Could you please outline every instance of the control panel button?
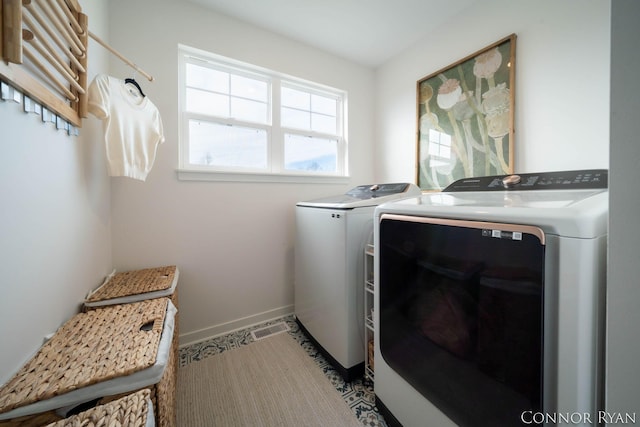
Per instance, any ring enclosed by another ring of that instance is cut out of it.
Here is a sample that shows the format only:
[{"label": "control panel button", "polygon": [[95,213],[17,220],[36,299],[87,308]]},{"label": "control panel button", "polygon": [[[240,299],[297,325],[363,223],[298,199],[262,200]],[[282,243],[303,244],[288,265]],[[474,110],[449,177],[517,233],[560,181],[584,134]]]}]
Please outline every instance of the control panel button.
[{"label": "control panel button", "polygon": [[519,175],[508,175],[502,179],[502,183],[505,188],[515,187],[514,186],[521,182],[521,176]]}]

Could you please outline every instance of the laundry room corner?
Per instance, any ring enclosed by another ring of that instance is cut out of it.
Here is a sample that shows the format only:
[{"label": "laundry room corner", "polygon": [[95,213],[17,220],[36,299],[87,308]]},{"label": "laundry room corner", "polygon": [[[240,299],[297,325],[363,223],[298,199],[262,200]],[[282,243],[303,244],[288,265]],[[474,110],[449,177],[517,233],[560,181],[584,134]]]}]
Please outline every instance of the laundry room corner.
[{"label": "laundry room corner", "polygon": [[[122,53],[133,57],[154,75],[154,82],[143,82],[144,91],[162,112],[166,141],[158,147],[155,164],[145,183],[114,177],[112,186],[113,255],[115,268],[130,269],[153,265],[177,264],[181,272],[181,304],[190,308],[181,314],[182,343],[190,342],[293,311],[293,251],[295,227],[294,211],[296,202],[342,193],[358,183],[371,181],[373,173],[371,144],[374,138],[370,124],[373,119],[373,92],[374,74],[372,70],[188,2],[142,0],[134,2],[118,1],[110,2],[111,44],[121,47]],[[308,182],[269,182],[257,179],[252,182],[206,181],[187,181],[178,178],[179,158],[179,137],[177,101],[177,67],[165,65],[177,61],[179,44],[224,55],[347,91],[349,124],[347,138],[349,147],[348,176],[336,183]],[[126,75],[130,72],[119,60],[112,63],[114,75]],[[168,15],[176,21],[192,23],[187,28],[163,25]],[[154,50],[146,48],[153,39]]]}]

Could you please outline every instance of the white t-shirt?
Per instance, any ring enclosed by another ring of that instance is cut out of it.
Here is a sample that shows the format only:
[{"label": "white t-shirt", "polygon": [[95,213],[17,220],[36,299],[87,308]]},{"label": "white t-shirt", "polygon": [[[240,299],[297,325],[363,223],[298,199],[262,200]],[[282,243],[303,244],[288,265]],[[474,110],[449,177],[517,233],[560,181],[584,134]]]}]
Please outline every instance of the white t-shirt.
[{"label": "white t-shirt", "polygon": [[154,162],[158,145],[164,141],[162,121],[158,110],[154,104],[146,97],[141,96],[133,86],[127,85],[124,81],[101,73],[95,77],[89,87],[88,98],[88,110],[104,123],[107,162],[110,176],[125,176],[144,181]]}]

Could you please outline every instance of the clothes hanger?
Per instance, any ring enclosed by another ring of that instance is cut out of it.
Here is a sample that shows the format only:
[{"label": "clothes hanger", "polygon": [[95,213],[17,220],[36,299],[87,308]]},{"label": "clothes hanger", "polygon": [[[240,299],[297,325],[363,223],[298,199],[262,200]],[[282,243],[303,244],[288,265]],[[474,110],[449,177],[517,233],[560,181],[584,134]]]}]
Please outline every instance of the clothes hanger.
[{"label": "clothes hanger", "polygon": [[[143,97],[147,96],[145,95],[137,81],[133,78],[126,78],[125,80],[125,84],[131,84],[135,86],[139,92],[142,97]],[[135,73],[134,76],[135,77]]]}]

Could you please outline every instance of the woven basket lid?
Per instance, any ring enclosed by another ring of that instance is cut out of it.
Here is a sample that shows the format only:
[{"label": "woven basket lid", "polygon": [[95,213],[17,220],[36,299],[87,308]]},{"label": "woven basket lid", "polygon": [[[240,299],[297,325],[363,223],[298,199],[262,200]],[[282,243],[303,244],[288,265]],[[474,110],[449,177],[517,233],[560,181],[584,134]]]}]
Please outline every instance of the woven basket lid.
[{"label": "woven basket lid", "polygon": [[54,397],[89,385],[141,371],[155,364],[165,316],[169,300],[165,298],[140,301],[136,303],[110,306],[77,314],[60,327],[49,341],[44,344],[32,359],[27,362],[0,390],[0,413]]},{"label": "woven basket lid", "polygon": [[107,300],[116,298],[142,294],[151,292],[167,290],[171,287],[176,275],[176,265],[171,266],[167,266],[128,271],[116,273],[90,295],[86,298],[86,302],[91,302]]},{"label": "woven basket lid", "polygon": [[149,412],[150,390],[145,389],[113,401],[96,407],[48,425],[47,427],[108,427],[112,426],[145,427]]}]

